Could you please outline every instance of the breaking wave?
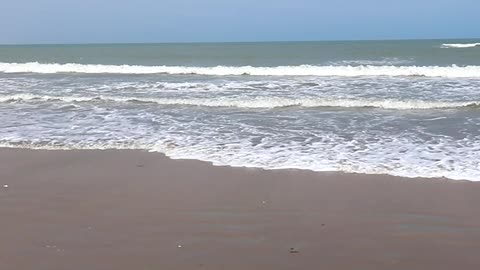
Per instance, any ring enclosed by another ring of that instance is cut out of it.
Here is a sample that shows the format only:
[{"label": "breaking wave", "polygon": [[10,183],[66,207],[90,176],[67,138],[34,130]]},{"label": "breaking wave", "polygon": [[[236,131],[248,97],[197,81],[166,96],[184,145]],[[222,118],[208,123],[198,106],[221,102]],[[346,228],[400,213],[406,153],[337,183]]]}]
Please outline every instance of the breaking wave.
[{"label": "breaking wave", "polygon": [[480,66],[394,66],[390,65],[376,66],[372,65],[344,66],[318,66],[308,65],[267,67],[235,66],[196,67],[182,66],[150,66],[128,65],[112,65],[78,64],[73,63],[65,64],[61,64],[55,63],[47,64],[35,62],[23,63],[4,63],[0,62],[0,72],[7,73],[41,73],[45,74],[62,73],[110,74],[190,74],[219,76],[238,75],[265,76],[338,76],[345,77],[368,76],[413,76],[436,77],[449,77],[453,78],[462,77],[480,77]]},{"label": "breaking wave", "polygon": [[479,46],[480,48],[480,43],[467,43],[451,44],[445,43],[447,44],[442,44],[442,47],[445,48],[473,48]]},{"label": "breaking wave", "polygon": [[260,109],[268,109],[290,107],[327,107],[350,108],[375,108],[405,110],[439,109],[468,108],[476,108],[480,106],[480,101],[470,102],[423,101],[419,100],[399,100],[389,99],[385,100],[363,99],[308,98],[267,97],[244,98],[246,97],[226,98],[209,99],[203,98],[155,98],[104,96],[95,96],[89,97],[77,96],[47,96],[27,94],[19,94],[17,95],[0,95],[0,102],[6,103],[17,102],[53,102],[57,101],[62,102],[119,102],[124,103],[128,102],[147,103],[162,105],[194,106],[205,107],[230,107]]}]

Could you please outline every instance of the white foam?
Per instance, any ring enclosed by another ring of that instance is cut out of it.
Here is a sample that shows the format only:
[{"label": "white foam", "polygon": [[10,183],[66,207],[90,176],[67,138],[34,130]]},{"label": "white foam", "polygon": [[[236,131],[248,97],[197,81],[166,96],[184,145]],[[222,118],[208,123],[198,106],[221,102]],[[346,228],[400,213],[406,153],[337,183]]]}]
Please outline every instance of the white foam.
[{"label": "white foam", "polygon": [[441,45],[443,46],[441,47],[448,48],[473,48],[479,46],[480,46],[480,43],[468,43],[450,44],[446,43]]},{"label": "white foam", "polygon": [[417,144],[413,138],[380,138],[375,142],[367,144],[356,140],[346,141],[335,135],[325,135],[323,142],[314,143],[305,147],[302,142],[290,142],[282,145],[266,140],[258,145],[252,145],[251,141],[247,140],[240,141],[234,140],[230,143],[217,144],[210,140],[180,137],[168,139],[180,143],[177,147],[170,148],[165,141],[158,143],[153,149],[175,159],[194,159],[208,161],[218,166],[249,167],[257,167],[267,169],[304,169],[316,171],[340,171],[352,173],[381,174],[387,174],[405,177],[421,177],[434,178],[445,177],[450,179],[480,181],[480,166],[477,161],[480,157],[480,145],[475,142],[461,142],[463,146],[448,140],[434,144]]},{"label": "white foam", "polygon": [[43,95],[27,94],[16,94],[12,95],[0,95],[0,102],[9,102],[32,101],[38,100],[43,101],[53,101],[57,100],[65,102],[77,102],[92,101],[96,99],[100,99],[97,97],[86,97],[64,96],[47,96]]},{"label": "white foam", "polygon": [[76,64],[72,63],[66,64],[46,64],[35,62],[28,63],[0,63],[0,72],[9,73],[42,73],[46,74],[57,73],[76,73],[99,74],[185,74],[212,75],[218,76],[235,75],[270,76],[340,76],[344,77],[365,76],[411,76],[444,77],[456,78],[465,77],[480,77],[480,66],[410,66],[374,66],[370,65],[350,66],[315,66],[309,65],[266,67],[238,66],[192,67],[186,66],[146,66],[124,65],[108,65]]},{"label": "white foam", "polygon": [[[304,169],[316,171],[340,171],[353,173],[386,174],[408,177],[445,177],[453,179],[480,181],[480,141],[478,136],[459,140],[445,136],[430,140],[423,140],[414,133],[408,132],[400,134],[368,132],[369,128],[365,127],[364,132],[357,132],[353,138],[347,138],[335,132],[319,131],[314,127],[304,126],[305,130],[300,132],[294,127],[283,126],[280,132],[266,132],[260,128],[239,122],[228,121],[211,125],[210,121],[177,121],[177,115],[170,118],[154,118],[155,125],[143,125],[136,121],[135,128],[132,128],[131,120],[120,113],[106,120],[92,117],[73,123],[83,125],[72,131],[70,122],[56,120],[42,125],[30,125],[1,130],[0,147],[47,149],[139,149],[161,152],[174,159],[194,159],[208,161],[220,166],[253,167],[268,169]],[[316,138],[301,135],[312,131]],[[137,119],[150,119],[152,115],[146,114]],[[235,132],[221,132],[226,130],[235,130]],[[153,127],[160,126],[165,128],[158,129]]]},{"label": "white foam", "polygon": [[106,102],[136,102],[153,103],[161,105],[197,106],[206,107],[230,107],[259,109],[262,108],[269,109],[287,107],[304,107],[308,108],[317,107],[361,108],[380,108],[385,109],[408,110],[440,109],[470,107],[480,106],[480,101],[451,102],[441,101],[401,100],[395,100],[391,99],[385,100],[363,99],[305,98],[265,97],[245,97],[223,98],[165,98],[131,97],[107,96],[95,96],[91,97],[79,96],[51,96],[27,94],[19,94],[15,95],[0,95],[0,102],[4,102],[58,101],[71,103],[74,102],[97,102],[101,101]]},{"label": "white foam", "polygon": [[435,144],[419,144],[410,138],[378,138],[377,142],[366,144],[356,140],[346,141],[335,135],[324,135],[322,142],[314,143],[306,147],[300,142],[291,142],[283,144],[269,140],[264,140],[258,145],[253,145],[248,137],[241,140],[235,137],[229,138],[231,142],[223,141],[219,143],[218,139],[208,139],[208,134],[203,137],[187,136],[179,134],[162,134],[155,143],[129,142],[85,141],[72,144],[38,143],[33,141],[11,142],[6,141],[0,142],[0,147],[57,150],[86,149],[96,150],[115,149],[141,149],[163,153],[173,159],[193,159],[211,162],[216,166],[253,167],[271,170],[280,169],[303,169],[322,172],[340,171],[349,173],[386,174],[404,177],[445,178],[460,180],[480,181],[480,165],[477,161],[480,157],[480,144],[475,141],[464,141],[454,142],[447,139]]}]

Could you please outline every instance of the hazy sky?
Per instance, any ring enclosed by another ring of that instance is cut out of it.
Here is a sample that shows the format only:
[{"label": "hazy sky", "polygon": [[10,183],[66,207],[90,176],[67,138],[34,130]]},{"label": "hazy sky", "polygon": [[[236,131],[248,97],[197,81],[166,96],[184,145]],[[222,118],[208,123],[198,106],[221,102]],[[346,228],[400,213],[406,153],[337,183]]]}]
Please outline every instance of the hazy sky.
[{"label": "hazy sky", "polygon": [[177,42],[238,41],[299,40],[379,39],[428,38],[461,38],[480,37],[480,0],[234,0],[37,0],[0,0],[0,43],[86,43],[109,42]]}]

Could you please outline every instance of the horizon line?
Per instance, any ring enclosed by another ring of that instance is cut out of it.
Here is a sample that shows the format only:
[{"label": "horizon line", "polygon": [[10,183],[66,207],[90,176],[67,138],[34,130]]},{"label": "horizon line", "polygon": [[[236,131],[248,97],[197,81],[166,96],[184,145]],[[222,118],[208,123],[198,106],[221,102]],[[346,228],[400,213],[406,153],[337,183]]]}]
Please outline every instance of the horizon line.
[{"label": "horizon line", "polygon": [[304,43],[313,42],[361,42],[384,41],[426,41],[449,40],[480,40],[480,37],[470,37],[468,38],[415,38],[381,39],[343,39],[321,40],[276,40],[242,41],[167,41],[161,41],[157,42],[153,41],[149,42],[84,42],[74,43],[76,42],[68,43],[22,43],[0,43],[0,46],[30,46],[53,45],[125,45],[168,44],[238,44],[261,43],[293,43],[306,42]]}]

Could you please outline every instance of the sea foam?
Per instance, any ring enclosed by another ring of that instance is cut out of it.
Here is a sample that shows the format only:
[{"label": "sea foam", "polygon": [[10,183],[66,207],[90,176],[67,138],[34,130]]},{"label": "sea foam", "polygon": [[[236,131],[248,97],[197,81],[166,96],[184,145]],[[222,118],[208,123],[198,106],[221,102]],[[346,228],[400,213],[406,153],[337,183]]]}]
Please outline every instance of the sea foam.
[{"label": "sea foam", "polygon": [[[45,143],[20,139],[0,140],[0,147],[55,150],[88,149],[140,149],[163,153],[172,159],[194,159],[210,162],[217,166],[248,167],[254,167],[268,169],[302,169],[327,172],[338,171],[350,173],[385,174],[406,177],[421,177],[434,178],[445,177],[450,179],[480,181],[478,162],[480,150],[480,146],[477,141],[452,142],[447,139],[436,144],[419,144],[410,138],[393,137],[389,138],[380,138],[375,142],[365,145],[355,140],[347,141],[335,135],[325,135],[323,142],[313,143],[305,146],[303,142],[289,142],[286,147],[269,144],[270,140],[265,140],[259,145],[253,145],[250,138],[226,140],[220,144],[206,135],[202,137],[188,136],[180,134],[161,134],[155,143],[147,143],[130,140],[125,141],[119,138],[117,142],[113,140],[84,140],[80,142],[63,144],[51,142]],[[355,149],[364,149],[359,151]]]},{"label": "sea foam", "polygon": [[382,66],[363,65],[355,66],[348,65],[344,66],[321,66],[309,65],[287,66],[265,67],[241,66],[224,66],[204,67],[182,66],[151,66],[129,65],[112,65],[78,64],[73,63],[65,64],[53,63],[49,64],[34,62],[27,63],[0,63],[0,72],[7,73],[41,73],[45,74],[60,73],[112,74],[164,74],[181,75],[190,74],[219,76],[240,75],[263,76],[336,76],[345,77],[368,76],[413,76],[436,77],[463,78],[461,77],[480,77],[480,66],[394,66],[390,65]]}]

